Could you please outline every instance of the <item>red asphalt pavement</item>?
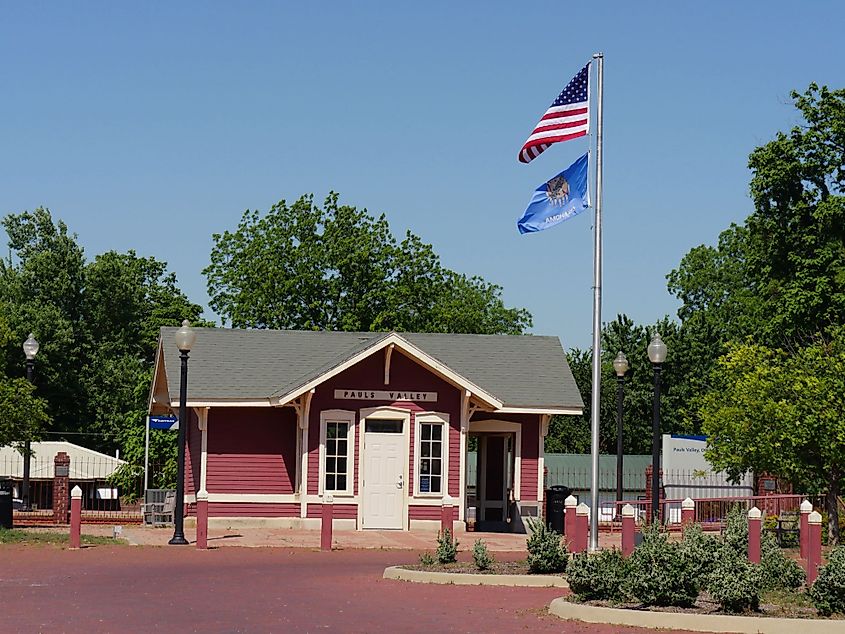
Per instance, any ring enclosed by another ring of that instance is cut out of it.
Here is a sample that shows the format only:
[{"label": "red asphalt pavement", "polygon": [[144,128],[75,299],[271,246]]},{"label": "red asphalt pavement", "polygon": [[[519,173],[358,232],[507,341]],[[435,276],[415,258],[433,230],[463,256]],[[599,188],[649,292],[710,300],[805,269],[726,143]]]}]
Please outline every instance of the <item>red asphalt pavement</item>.
[{"label": "red asphalt pavement", "polygon": [[326,553],[306,549],[222,548],[201,552],[191,547],[89,547],[76,552],[47,546],[1,546],[0,551],[0,632],[145,632],[149,631],[258,632],[549,632],[609,634],[650,632],[646,630],[563,621],[546,613],[546,606],[562,591],[550,589],[428,585],[381,579],[383,569],[389,565],[414,562],[418,555],[408,551],[348,550]]}]

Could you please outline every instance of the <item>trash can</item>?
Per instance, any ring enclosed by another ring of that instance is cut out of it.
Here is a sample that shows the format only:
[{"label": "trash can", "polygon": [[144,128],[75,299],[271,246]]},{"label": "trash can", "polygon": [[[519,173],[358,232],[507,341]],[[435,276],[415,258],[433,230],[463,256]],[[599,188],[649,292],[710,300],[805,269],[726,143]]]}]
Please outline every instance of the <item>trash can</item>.
[{"label": "trash can", "polygon": [[13,528],[13,480],[0,480],[0,528],[9,529]]},{"label": "trash can", "polygon": [[563,534],[565,529],[565,524],[564,520],[565,512],[565,500],[571,493],[571,489],[564,485],[552,485],[546,492],[546,523],[549,528],[559,533]]}]

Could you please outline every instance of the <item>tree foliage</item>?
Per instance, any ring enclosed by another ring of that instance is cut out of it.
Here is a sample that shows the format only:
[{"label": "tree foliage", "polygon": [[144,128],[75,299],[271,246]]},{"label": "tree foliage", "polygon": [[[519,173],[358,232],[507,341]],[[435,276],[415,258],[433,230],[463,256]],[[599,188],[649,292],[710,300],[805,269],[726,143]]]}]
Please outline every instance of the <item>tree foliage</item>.
[{"label": "tree foliage", "polygon": [[212,308],[234,327],[363,331],[450,332],[490,334],[519,334],[531,325],[531,315],[524,309],[505,307],[501,288],[478,277],[460,274],[443,267],[431,246],[409,231],[399,243],[394,239],[385,216],[373,217],[367,211],[338,203],[338,194],[331,193],[321,208],[305,195],[289,206],[284,200],[273,206],[266,215],[247,210],[235,231],[215,234],[210,266],[205,269]]}]

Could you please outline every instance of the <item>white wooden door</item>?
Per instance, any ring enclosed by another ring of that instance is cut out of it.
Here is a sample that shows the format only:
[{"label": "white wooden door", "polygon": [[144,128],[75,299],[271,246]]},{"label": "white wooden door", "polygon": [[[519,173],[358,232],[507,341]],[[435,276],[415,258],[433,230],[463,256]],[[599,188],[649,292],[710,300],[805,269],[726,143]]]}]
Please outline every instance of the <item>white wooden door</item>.
[{"label": "white wooden door", "polygon": [[401,433],[378,433],[365,431],[362,526],[371,529],[403,529],[404,500],[406,483],[403,474],[405,462],[405,435]]}]

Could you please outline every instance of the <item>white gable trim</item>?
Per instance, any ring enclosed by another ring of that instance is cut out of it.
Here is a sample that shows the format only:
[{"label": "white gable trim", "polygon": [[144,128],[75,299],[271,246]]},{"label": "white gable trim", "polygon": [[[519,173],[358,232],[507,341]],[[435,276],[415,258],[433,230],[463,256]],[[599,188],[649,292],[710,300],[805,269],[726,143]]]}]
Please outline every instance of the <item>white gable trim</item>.
[{"label": "white gable trim", "polygon": [[472,392],[474,398],[495,410],[501,409],[504,404],[494,396],[452,370],[403,338],[395,332],[378,341],[371,346],[354,355],[336,367],[287,393],[278,397],[271,397],[270,404],[274,406],[285,405],[302,394],[314,388],[388,346],[393,345],[441,378],[455,386]]},{"label": "white gable trim", "polygon": [[540,407],[526,407],[512,406],[510,407],[502,407],[495,410],[495,413],[504,413],[508,414],[517,413],[537,414],[546,415],[583,415],[583,408],[558,408],[552,407],[548,408]]}]

